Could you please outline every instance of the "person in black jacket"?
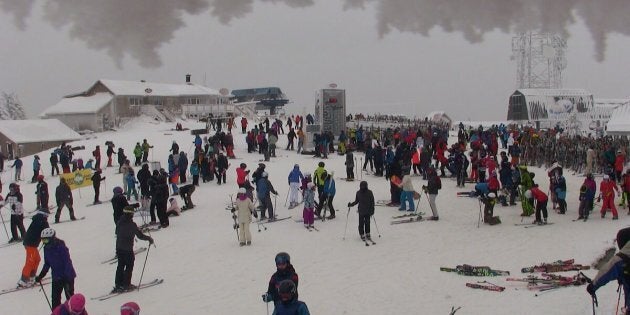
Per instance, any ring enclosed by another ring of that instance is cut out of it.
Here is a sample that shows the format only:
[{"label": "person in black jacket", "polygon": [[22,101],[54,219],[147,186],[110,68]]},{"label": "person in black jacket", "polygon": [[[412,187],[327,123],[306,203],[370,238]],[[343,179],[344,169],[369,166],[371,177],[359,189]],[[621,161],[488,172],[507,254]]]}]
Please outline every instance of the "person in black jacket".
[{"label": "person in black jacket", "polygon": [[150,203],[149,207],[150,215],[151,219],[150,224],[157,224],[156,217],[156,212],[155,212],[157,204],[157,200],[155,196],[156,190],[156,186],[157,186],[160,174],[158,170],[154,170],[151,177],[147,180],[149,199],[150,197]]},{"label": "person in black jacket", "polygon": [[23,287],[33,285],[39,264],[41,260],[38,249],[41,239],[41,232],[45,229],[50,227],[47,220],[49,213],[47,208],[38,210],[32,219],[32,221],[28,228],[25,236],[23,242],[25,248],[26,254],[25,264],[22,270],[21,277],[17,285]]},{"label": "person in black jacket", "polygon": [[51,166],[51,176],[55,176],[55,170],[58,176],[59,174],[59,170],[58,163],[59,163],[57,154],[55,152],[51,152],[50,160]]},{"label": "person in black jacket", "polygon": [[371,190],[368,189],[368,183],[365,181],[360,181],[360,189],[356,192],[355,201],[348,203],[348,208],[358,204],[359,221],[358,230],[362,240],[371,240],[370,231],[370,218],[374,213],[375,207],[375,203],[374,196]]},{"label": "person in black jacket", "polygon": [[98,168],[92,176],[91,179],[95,194],[94,197],[94,205],[102,203],[99,199],[100,193],[100,183],[106,179],[106,177],[101,177],[101,170],[99,169]]},{"label": "person in black jacket", "polygon": [[437,174],[435,168],[431,167],[427,170],[428,183],[427,186],[423,186],[422,188],[425,193],[428,193],[428,198],[430,207],[432,211],[433,216],[428,219],[432,220],[436,220],[435,221],[439,220],[438,212],[437,207],[435,201],[439,191],[442,187],[440,178]]},{"label": "person in black jacket", "polygon": [[55,223],[59,223],[62,209],[65,205],[68,208],[71,220],[75,221],[76,219],[73,208],[73,196],[70,187],[67,183],[64,178],[60,178],[60,183],[57,187],[55,193],[57,209],[55,216]]},{"label": "person in black jacket", "polygon": [[155,187],[155,203],[157,210],[157,215],[160,222],[160,227],[165,228],[169,226],[169,220],[168,216],[166,212],[169,195],[169,190],[167,182],[167,176],[163,175],[160,175],[157,180],[157,183]]},{"label": "person in black jacket", "polygon": [[129,205],[129,204],[125,196],[121,187],[117,186],[118,187],[113,188],[113,191],[114,195],[111,200],[113,211],[113,217],[115,224],[118,222],[123,213],[123,209],[127,206]]},{"label": "person in black jacket", "polygon": [[134,208],[133,206],[125,206],[122,215],[116,225],[116,255],[118,259],[118,262],[115,279],[115,286],[112,292],[123,292],[133,290],[137,287],[133,285],[132,286],[131,281],[135,259],[135,256],[133,250],[134,240],[135,236],[142,240],[148,241],[151,246],[154,242],[153,238],[142,233],[141,231],[133,220]]},{"label": "person in black jacket", "polygon": [[277,269],[275,273],[271,276],[268,286],[267,292],[262,295],[263,302],[274,302],[274,306],[281,302],[281,299],[278,290],[280,283],[285,280],[291,280],[295,285],[295,297],[297,298],[298,294],[297,289],[299,281],[299,277],[290,261],[290,257],[288,253],[284,252],[281,252],[276,255],[275,260],[276,265]]},{"label": "person in black jacket", "polygon": [[37,178],[36,192],[35,193],[37,197],[37,209],[44,209],[48,212],[48,207],[49,195],[47,183],[44,180],[44,176],[42,175],[38,175]]},{"label": "person in black jacket", "polygon": [[194,208],[194,205],[192,201],[191,196],[194,192],[195,190],[195,185],[191,184],[187,184],[179,188],[179,193],[181,198],[183,199],[185,204],[182,210],[188,210]]},{"label": "person in black jacket", "polygon": [[219,155],[217,159],[217,170],[216,174],[218,182],[217,182],[220,186],[221,182],[222,181],[224,185],[226,182],[226,172],[229,165],[228,161],[226,157],[223,153],[224,152],[219,152]]},{"label": "person in black jacket", "polygon": [[150,197],[149,192],[149,186],[148,182],[151,177],[151,173],[149,169],[149,165],[146,163],[144,163],[141,168],[138,172],[136,176],[140,186],[140,190],[142,209],[146,211],[148,206]]}]

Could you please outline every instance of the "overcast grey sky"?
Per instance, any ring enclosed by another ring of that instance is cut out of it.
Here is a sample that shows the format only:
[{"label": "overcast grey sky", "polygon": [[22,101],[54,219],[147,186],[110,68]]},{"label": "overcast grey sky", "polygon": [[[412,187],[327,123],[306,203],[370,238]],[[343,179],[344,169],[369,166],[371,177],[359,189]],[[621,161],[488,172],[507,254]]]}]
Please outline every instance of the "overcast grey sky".
[{"label": "overcast grey sky", "polygon": [[628,98],[630,42],[630,0],[469,0],[465,1],[427,0],[110,0],[0,0],[0,91],[17,93],[32,118],[64,96],[85,90],[98,79],[144,80],[170,83],[183,82],[185,73],[191,73],[194,81],[217,89],[224,87],[231,89],[279,85],[293,102],[286,107],[289,112],[313,111],[314,91],[333,82],[347,90],[348,112],[392,113],[422,116],[433,110],[444,110],[456,119],[491,120],[506,119],[508,96],[515,90],[517,65],[511,60],[511,37],[519,31],[543,29],[565,34],[568,42],[568,67],[564,74],[564,88],[585,88],[600,98]]}]

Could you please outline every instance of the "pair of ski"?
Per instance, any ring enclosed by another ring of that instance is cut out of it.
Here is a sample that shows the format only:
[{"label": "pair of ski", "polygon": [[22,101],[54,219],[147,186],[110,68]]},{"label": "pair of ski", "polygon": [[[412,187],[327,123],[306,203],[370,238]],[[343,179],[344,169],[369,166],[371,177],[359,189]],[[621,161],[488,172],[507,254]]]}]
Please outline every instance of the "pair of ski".
[{"label": "pair of ski", "polygon": [[465,265],[459,265],[454,268],[444,267],[440,267],[440,271],[450,272],[454,272],[461,275],[470,276],[506,276],[510,275],[510,272],[501,270],[492,269],[487,266],[474,266],[463,264]]},{"label": "pair of ski", "polygon": [[547,222],[549,223],[541,223],[543,224],[535,223],[515,223],[515,226],[522,226],[525,228],[529,228],[541,226],[553,225],[555,223],[551,222]]},{"label": "pair of ski", "polygon": [[52,224],[60,224],[69,222],[78,221],[86,219],[86,217],[84,216],[80,217],[74,219],[76,220],[67,219],[61,220],[59,222],[55,222]]},{"label": "pair of ski", "polygon": [[472,288],[498,292],[502,292],[506,289],[504,287],[490,283],[486,281],[479,281],[481,282],[473,283],[466,283],[466,286]]},{"label": "pair of ski", "polygon": [[529,267],[525,267],[521,269],[521,273],[528,273],[541,272],[545,273],[554,272],[577,271],[584,270],[589,270],[590,266],[586,265],[576,264],[575,263],[574,259],[564,260],[565,261],[560,260],[550,263],[545,263]]},{"label": "pair of ski", "polygon": [[376,245],[376,241],[375,243],[371,238],[372,237],[368,238],[367,237],[362,239],[364,241],[365,245],[365,246]]},{"label": "pair of ski", "polygon": [[[113,264],[117,263],[118,259],[118,258],[116,255],[115,257],[102,261],[101,264]],[[136,255],[147,250],[147,247],[141,247],[134,250],[134,255]]]},{"label": "pair of ski", "polygon": [[[40,283],[33,283],[32,285],[26,286],[17,286],[9,289],[5,289],[0,291],[0,295],[19,291],[36,287],[40,287],[39,285]],[[46,285],[52,282],[52,281],[51,277],[46,277],[40,281],[41,283],[42,285]]]},{"label": "pair of ski", "polygon": [[[264,218],[256,221],[253,223],[258,223],[265,224],[272,223],[285,220],[291,218],[291,216],[286,216],[288,217],[277,218],[277,217],[272,220],[269,220]],[[235,220],[235,225],[236,223],[236,218]]]},{"label": "pair of ski", "polygon": [[5,243],[0,245],[0,248],[3,248],[8,247],[13,245],[22,244],[23,244],[23,241],[21,240],[12,242]]},{"label": "pair of ski", "polygon": [[314,230],[318,232],[320,231],[319,229],[313,226],[305,226],[306,229],[310,232],[312,232]]},{"label": "pair of ski", "polygon": [[91,300],[96,300],[103,301],[117,296],[123,294],[150,287],[158,285],[162,283],[163,283],[164,279],[153,279],[155,280],[145,283],[141,284],[135,287],[134,289],[126,291],[116,292],[112,292],[99,296],[91,298]]}]

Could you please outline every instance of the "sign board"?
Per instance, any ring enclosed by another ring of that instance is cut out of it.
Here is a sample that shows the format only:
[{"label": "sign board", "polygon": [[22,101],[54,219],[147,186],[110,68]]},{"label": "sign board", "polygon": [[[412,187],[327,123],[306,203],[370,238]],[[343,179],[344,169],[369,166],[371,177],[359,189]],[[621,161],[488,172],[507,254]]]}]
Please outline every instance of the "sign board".
[{"label": "sign board", "polygon": [[317,96],[315,110],[315,122],[321,126],[321,132],[331,132],[336,139],[341,130],[346,130],[346,107],[345,90],[341,89],[323,89],[316,92]]},{"label": "sign board", "polygon": [[72,190],[83,187],[92,185],[91,176],[92,178],[92,171],[89,169],[84,169],[80,170],[70,173],[64,173],[59,175],[69,186]]}]

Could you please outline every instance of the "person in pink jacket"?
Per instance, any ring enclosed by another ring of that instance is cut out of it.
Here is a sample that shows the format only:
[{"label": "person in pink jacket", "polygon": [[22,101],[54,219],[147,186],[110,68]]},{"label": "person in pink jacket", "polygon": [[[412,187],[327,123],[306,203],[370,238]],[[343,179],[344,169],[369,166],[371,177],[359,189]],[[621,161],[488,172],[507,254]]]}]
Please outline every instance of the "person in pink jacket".
[{"label": "person in pink jacket", "polygon": [[76,293],[69,298],[65,303],[60,305],[53,309],[51,315],[89,315],[85,307],[85,297],[80,293]]}]

